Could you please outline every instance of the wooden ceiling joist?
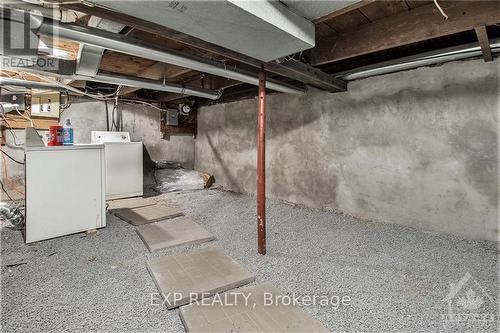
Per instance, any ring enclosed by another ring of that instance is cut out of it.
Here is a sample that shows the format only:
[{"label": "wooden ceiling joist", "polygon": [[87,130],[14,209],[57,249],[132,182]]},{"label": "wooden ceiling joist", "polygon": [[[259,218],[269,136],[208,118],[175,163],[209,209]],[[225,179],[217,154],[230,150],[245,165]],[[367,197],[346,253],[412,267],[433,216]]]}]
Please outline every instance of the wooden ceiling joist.
[{"label": "wooden ceiling joist", "polygon": [[[325,89],[333,92],[345,90],[345,84],[337,85],[338,80],[334,80],[329,74],[320,71],[307,64],[303,64],[302,69],[297,69],[297,65],[292,67],[286,64],[268,63],[264,63],[256,59],[224,48],[216,45],[154,23],[149,22],[124,14],[114,12],[104,8],[94,7],[89,7],[82,4],[70,3],[61,3],[62,7],[79,11],[114,21],[152,34],[156,34],[187,46],[200,50],[221,56],[227,59],[231,59],[251,66],[257,69],[264,65],[265,70],[275,74],[287,77],[298,81]],[[318,86],[318,82],[322,82],[322,86]],[[321,76],[316,75],[321,72]]]},{"label": "wooden ceiling joist", "polygon": [[353,30],[349,30],[333,36],[324,38],[319,41],[314,49],[308,52],[312,66],[316,66],[358,56],[407,45],[434,38],[440,37],[471,30],[478,26],[495,24],[500,22],[500,2],[494,1],[440,1],[441,6],[449,17],[446,21],[433,3],[402,12],[390,17],[370,23],[364,24]]},{"label": "wooden ceiling joist", "polygon": [[475,32],[477,36],[483,55],[484,60],[485,62],[489,62],[493,60],[492,54],[491,50],[488,36],[487,31],[485,26],[480,26],[475,28]]},{"label": "wooden ceiling joist", "polygon": [[[162,73],[164,72],[165,68],[166,65],[162,63],[157,62],[144,70],[135,74],[135,76],[148,79],[159,80],[162,78]],[[124,87],[121,92],[121,94],[126,95],[141,89],[142,88],[134,87]]]}]

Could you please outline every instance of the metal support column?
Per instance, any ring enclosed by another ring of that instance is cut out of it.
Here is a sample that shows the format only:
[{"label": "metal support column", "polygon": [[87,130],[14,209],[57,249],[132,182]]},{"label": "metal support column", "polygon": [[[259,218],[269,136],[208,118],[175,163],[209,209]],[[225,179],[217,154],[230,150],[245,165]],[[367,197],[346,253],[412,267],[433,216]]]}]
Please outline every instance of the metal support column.
[{"label": "metal support column", "polygon": [[258,233],[258,253],[262,255],[266,255],[266,234],[265,199],[265,125],[266,117],[265,113],[266,103],[266,75],[262,66],[259,76],[259,95],[258,122],[257,145],[257,211]]}]

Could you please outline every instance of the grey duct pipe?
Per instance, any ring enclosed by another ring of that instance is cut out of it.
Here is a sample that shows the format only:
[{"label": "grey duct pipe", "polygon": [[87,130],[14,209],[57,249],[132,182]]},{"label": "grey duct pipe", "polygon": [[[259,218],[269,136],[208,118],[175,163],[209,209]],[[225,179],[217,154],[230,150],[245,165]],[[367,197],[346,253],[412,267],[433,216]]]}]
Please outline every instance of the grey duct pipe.
[{"label": "grey duct pipe", "polygon": [[[255,74],[237,69],[232,69],[226,68],[221,64],[214,62],[210,62],[206,59],[200,58],[182,53],[175,50],[155,48],[150,46],[143,45],[140,41],[126,36],[97,29],[60,23],[54,24],[54,21],[44,18],[38,29],[38,33],[51,36],[56,36],[86,44],[122,53],[188,68],[202,72],[211,74],[258,86],[260,81]],[[303,95],[305,92],[304,90],[276,80],[267,80],[267,88],[284,93]]]},{"label": "grey duct pipe", "polygon": [[[461,60],[482,55],[481,47],[474,43],[468,44],[456,47],[452,47],[440,50],[428,52],[416,55],[362,67],[348,71],[335,74],[335,76],[347,81],[351,81],[365,78],[377,75],[381,75],[395,72],[405,70],[451,61]],[[496,53],[500,52],[500,39],[493,39],[490,44],[490,46],[492,53]]]},{"label": "grey duct pipe", "polygon": [[[99,74],[94,77],[72,76],[63,76],[66,78],[77,80],[84,80],[103,83],[128,86],[147,89],[183,94],[201,97],[215,100],[220,97],[220,93],[212,90],[198,88],[186,87],[181,85],[171,84],[163,84],[153,80],[141,79],[133,77],[115,75]],[[38,89],[59,90],[63,91],[68,90],[80,94],[83,92],[75,88],[70,90],[67,86],[62,86],[52,83],[31,81],[25,80],[0,77],[0,86],[14,86]]]},{"label": "grey duct pipe", "polygon": [[30,88],[37,89],[60,90],[69,90],[67,89],[62,87],[58,85],[52,83],[42,82],[31,81],[19,79],[8,78],[4,77],[0,77],[0,86],[13,86]]},{"label": "grey duct pipe", "polygon": [[120,85],[141,88],[162,91],[182,94],[196,96],[216,100],[221,96],[221,93],[212,90],[200,88],[188,87],[180,85],[168,83],[163,84],[154,80],[144,79],[113,74],[114,75],[104,74],[98,74],[92,77],[77,77],[84,80],[85,80],[110,84]]}]

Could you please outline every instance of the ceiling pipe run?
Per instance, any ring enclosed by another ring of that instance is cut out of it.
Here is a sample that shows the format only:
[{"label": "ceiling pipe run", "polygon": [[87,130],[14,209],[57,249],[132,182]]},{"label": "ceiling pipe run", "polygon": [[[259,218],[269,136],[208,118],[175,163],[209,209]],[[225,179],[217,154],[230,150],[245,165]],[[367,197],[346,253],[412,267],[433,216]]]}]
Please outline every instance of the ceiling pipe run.
[{"label": "ceiling pipe run", "polygon": [[154,80],[131,77],[113,74],[98,74],[92,77],[77,76],[73,79],[78,79],[109,84],[119,85],[160,91],[176,93],[206,98],[208,99],[215,100],[221,96],[221,93],[213,90],[200,88],[188,87],[182,85],[167,83],[163,84],[158,81]]},{"label": "ceiling pipe run", "polygon": [[58,85],[51,83],[46,82],[28,81],[30,80],[17,79],[2,77],[0,77],[0,86],[11,86],[28,88],[37,89],[58,90],[63,91],[68,90],[68,89]]},{"label": "ceiling pipe run", "polygon": [[[99,74],[93,77],[77,76],[78,75],[68,76],[61,76],[62,78],[74,80],[83,80],[102,83],[127,86],[160,91],[176,93],[187,95],[196,96],[214,100],[218,99],[221,93],[213,90],[199,88],[187,87],[175,84],[163,84],[158,82],[158,81],[125,76],[104,74]],[[0,86],[16,86],[36,89],[67,90],[77,93],[83,93],[76,88],[72,89],[66,85],[58,85],[54,83],[46,82],[41,82],[1,77],[0,78]]]},{"label": "ceiling pipe run", "polygon": [[[227,68],[222,64],[211,62],[205,59],[181,53],[175,50],[163,48],[157,48],[143,44],[138,40],[129,37],[92,28],[60,23],[56,23],[49,19],[45,18],[38,29],[39,34],[49,35],[103,48],[117,52],[179,66],[243,82],[257,86],[259,85],[259,78],[253,73],[233,68]],[[280,92],[301,95],[305,94],[304,90],[277,80],[267,80],[267,88]]]},{"label": "ceiling pipe run", "polygon": [[[335,74],[335,76],[344,80],[349,81],[366,78],[373,76],[387,74],[405,70],[414,69],[423,66],[427,66],[452,61],[461,60],[482,55],[481,47],[474,43],[437,50],[385,62],[366,66]],[[500,39],[492,39],[490,45],[491,53],[500,53]]]}]

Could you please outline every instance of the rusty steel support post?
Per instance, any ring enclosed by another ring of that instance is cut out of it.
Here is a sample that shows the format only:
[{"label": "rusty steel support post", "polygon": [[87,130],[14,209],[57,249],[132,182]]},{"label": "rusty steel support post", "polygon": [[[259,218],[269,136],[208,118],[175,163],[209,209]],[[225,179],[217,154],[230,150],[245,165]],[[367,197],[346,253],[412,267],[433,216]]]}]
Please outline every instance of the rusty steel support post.
[{"label": "rusty steel support post", "polygon": [[266,115],[265,111],[266,105],[266,93],[265,89],[266,83],[266,74],[262,65],[259,75],[259,100],[258,117],[257,150],[257,211],[258,233],[258,253],[262,255],[266,255],[266,237],[265,196],[265,127]]}]

